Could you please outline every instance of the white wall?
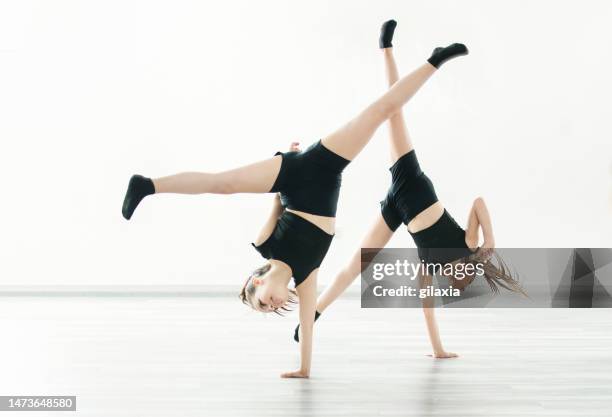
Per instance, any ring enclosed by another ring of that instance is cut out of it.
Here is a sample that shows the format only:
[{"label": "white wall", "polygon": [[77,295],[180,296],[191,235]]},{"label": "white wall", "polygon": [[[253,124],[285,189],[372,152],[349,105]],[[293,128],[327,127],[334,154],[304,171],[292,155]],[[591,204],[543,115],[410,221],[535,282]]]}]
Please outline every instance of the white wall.
[{"label": "white wall", "polygon": [[[376,43],[381,22],[392,17],[399,21],[394,48],[401,72],[407,72],[428,57],[432,47],[460,40],[470,46],[471,56],[447,64],[404,110],[422,165],[436,185],[438,195],[457,220],[464,222],[473,197],[484,195],[491,208],[499,247],[612,247],[610,87],[612,5],[606,1],[436,1],[313,1],[305,2],[232,0],[215,2],[123,1],[9,1],[0,3],[0,183],[0,279],[2,284],[238,284],[262,261],[250,245],[269,206],[272,196],[161,196],[145,200],[130,223],[123,220],[119,211],[129,175],[136,172],[156,177],[184,170],[220,170],[267,157],[299,138],[305,145],[329,133],[384,91],[383,63]],[[389,183],[385,127],[345,173],[336,237],[320,276],[323,283],[346,261],[373,217]],[[395,235],[393,246],[414,246],[407,232]]]}]

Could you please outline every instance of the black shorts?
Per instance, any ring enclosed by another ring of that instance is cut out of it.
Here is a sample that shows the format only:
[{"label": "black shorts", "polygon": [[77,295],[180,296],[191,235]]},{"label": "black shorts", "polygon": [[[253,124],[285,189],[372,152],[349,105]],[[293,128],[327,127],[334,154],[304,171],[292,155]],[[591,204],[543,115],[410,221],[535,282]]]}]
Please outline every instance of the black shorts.
[{"label": "black shorts", "polygon": [[381,203],[382,215],[386,223],[391,230],[395,231],[401,223],[407,224],[415,217],[424,210],[438,201],[433,185],[430,179],[425,175],[421,169],[414,150],[412,150],[401,157],[396,161],[390,169],[392,177],[392,183],[385,198]]},{"label": "black shorts", "polygon": [[321,216],[335,217],[342,179],[342,171],[351,162],[325,147],[319,140],[302,152],[277,152],[276,155],[282,155],[282,164],[278,175],[270,192],[280,192],[283,207]]}]

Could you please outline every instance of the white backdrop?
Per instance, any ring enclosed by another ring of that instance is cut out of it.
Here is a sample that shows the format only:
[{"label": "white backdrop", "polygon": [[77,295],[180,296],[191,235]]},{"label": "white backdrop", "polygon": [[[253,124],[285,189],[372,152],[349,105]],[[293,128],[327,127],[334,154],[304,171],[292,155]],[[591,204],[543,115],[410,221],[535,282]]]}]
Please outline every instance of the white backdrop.
[{"label": "white backdrop", "polygon": [[[447,64],[404,110],[422,165],[436,186],[439,197],[457,220],[464,224],[472,199],[484,195],[492,213],[499,247],[612,247],[610,88],[612,4],[606,1],[314,1],[304,2],[235,0],[214,2],[122,1],[5,1],[0,4],[0,186],[0,278],[3,285],[197,284],[240,285],[247,274],[262,262],[250,245],[271,203],[271,195],[211,196],[158,196],[144,200],[130,223],[122,219],[119,208],[131,173],[159,176],[185,170],[220,170],[266,158],[298,138],[306,146],[344,123],[385,89],[383,62],[376,43],[381,22],[391,17],[399,21],[394,44],[400,72],[406,73],[428,57],[432,47],[456,41],[467,43],[472,55]],[[361,156],[345,171],[336,238],[319,277],[324,284],[346,261],[375,215],[389,183],[386,128],[381,129]],[[395,235],[392,246],[414,246],[407,232]]]}]

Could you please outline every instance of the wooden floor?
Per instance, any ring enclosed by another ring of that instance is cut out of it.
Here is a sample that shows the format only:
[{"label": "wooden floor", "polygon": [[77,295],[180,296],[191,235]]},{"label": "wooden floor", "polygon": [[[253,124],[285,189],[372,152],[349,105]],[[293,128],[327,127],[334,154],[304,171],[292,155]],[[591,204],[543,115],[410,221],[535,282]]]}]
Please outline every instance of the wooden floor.
[{"label": "wooden floor", "polygon": [[420,310],[360,310],[358,299],[347,299],[329,309],[317,324],[314,363],[311,380],[281,380],[277,374],[293,369],[298,365],[298,350],[290,338],[297,316],[283,318],[252,313],[235,298],[215,297],[52,297],[4,297],[0,299],[0,327],[4,333],[0,349],[0,395],[78,395],[76,415],[85,416],[455,416],[611,416],[612,401],[612,315],[610,310],[501,310],[446,310],[440,312],[442,332],[447,348],[462,355],[456,360],[434,360],[425,356],[429,351]]}]

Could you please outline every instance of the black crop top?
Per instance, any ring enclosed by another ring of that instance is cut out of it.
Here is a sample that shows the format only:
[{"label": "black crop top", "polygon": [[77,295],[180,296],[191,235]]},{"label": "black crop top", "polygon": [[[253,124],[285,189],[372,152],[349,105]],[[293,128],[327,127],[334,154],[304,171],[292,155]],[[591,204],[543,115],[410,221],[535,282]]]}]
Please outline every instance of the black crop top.
[{"label": "black crop top", "polygon": [[445,209],[441,217],[431,226],[415,233],[410,233],[418,249],[419,258],[430,263],[440,263],[444,264],[469,256],[473,253],[466,244],[465,239],[466,232]]},{"label": "black crop top", "polygon": [[351,162],[338,155],[325,147],[319,140],[302,152],[277,152],[276,155],[282,155],[282,164],[277,178],[270,192],[280,192],[282,207],[317,215],[331,217],[335,217],[341,184],[343,169]]},{"label": "black crop top", "polygon": [[259,246],[252,244],[255,248],[264,258],[278,260],[287,264],[291,269],[296,287],[302,283],[310,274],[314,270],[320,266],[331,244],[333,237],[309,221],[292,212],[284,211],[269,238]]}]

